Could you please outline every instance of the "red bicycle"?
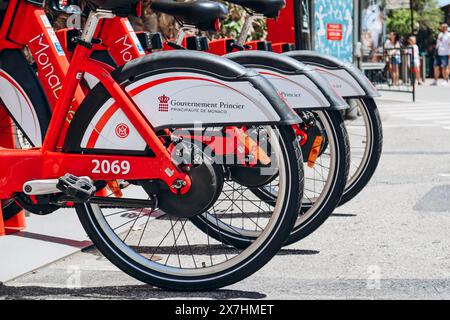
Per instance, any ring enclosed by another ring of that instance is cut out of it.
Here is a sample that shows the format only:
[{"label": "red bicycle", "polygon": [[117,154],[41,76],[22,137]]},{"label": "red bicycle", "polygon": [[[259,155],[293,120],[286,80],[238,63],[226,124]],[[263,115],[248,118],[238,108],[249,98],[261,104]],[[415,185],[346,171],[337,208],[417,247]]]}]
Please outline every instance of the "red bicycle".
[{"label": "red bicycle", "polygon": [[[1,104],[15,126],[6,133],[14,137],[16,149],[0,148],[0,198],[5,205],[13,201],[32,213],[49,214],[62,207],[75,207],[83,227],[99,250],[118,267],[137,279],[161,287],[182,290],[212,289],[236,282],[254,273],[275,255],[288,236],[299,210],[303,177],[301,152],[291,126],[301,121],[270,84],[260,75],[226,59],[204,53],[184,51],[163,52],[139,58],[117,69],[91,58],[93,47],[101,42],[95,35],[102,21],[139,12],[140,2],[94,0],[90,2],[93,7],[81,36],[74,38],[75,47],[69,63],[40,3],[36,1],[12,0],[8,5],[0,32],[2,67],[0,75],[6,89],[0,92]],[[279,180],[277,200],[271,205],[254,196],[248,188],[240,186],[240,198],[234,198],[225,192],[223,186],[229,183],[230,170],[250,166],[260,168],[265,175],[277,175]],[[238,214],[249,216],[256,226],[254,231],[247,228],[248,236],[257,235],[255,241],[245,249],[230,248],[195,227],[192,222],[205,212],[215,216],[221,232],[226,232],[222,226],[229,225],[229,234],[236,234],[233,225],[228,224],[226,216]],[[204,146],[186,138],[201,135],[220,142],[227,129],[234,126],[247,128],[244,139],[222,152],[233,157],[230,161],[218,162],[213,154],[205,156]],[[234,157],[242,142],[257,141],[255,153],[243,154],[257,158],[240,163]],[[83,90],[79,85],[84,74],[90,74],[101,82],[93,91]],[[42,89],[21,51],[28,48],[36,64]],[[118,186],[113,192],[121,192],[120,196],[109,197],[97,194],[109,183]],[[46,99],[53,102],[51,117],[46,103]]]}]

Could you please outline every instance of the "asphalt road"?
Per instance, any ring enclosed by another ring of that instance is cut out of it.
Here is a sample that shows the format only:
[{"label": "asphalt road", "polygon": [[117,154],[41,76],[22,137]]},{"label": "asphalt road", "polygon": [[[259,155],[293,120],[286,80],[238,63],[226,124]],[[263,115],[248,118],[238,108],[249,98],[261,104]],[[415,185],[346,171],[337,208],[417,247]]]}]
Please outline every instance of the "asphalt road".
[{"label": "asphalt road", "polygon": [[[94,250],[79,253],[8,282],[0,286],[0,299],[62,299],[185,299],[190,298],[213,299],[323,299],[450,299],[450,125],[436,120],[445,119],[447,106],[450,120],[450,88],[422,88],[416,104],[386,100],[380,101],[385,137],[384,152],[377,172],[369,186],[349,204],[337,209],[334,215],[315,233],[303,241],[284,249],[264,268],[244,281],[218,291],[186,294],[159,290],[140,283],[119,271]],[[434,112],[424,121],[410,115],[426,113],[427,107]]]}]

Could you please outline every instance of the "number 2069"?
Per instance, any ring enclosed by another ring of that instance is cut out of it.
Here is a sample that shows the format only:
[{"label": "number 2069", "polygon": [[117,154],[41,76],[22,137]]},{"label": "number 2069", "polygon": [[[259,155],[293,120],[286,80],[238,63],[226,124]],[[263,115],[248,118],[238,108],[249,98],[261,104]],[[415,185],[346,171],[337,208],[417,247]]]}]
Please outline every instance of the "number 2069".
[{"label": "number 2069", "polygon": [[109,174],[109,173],[126,175],[130,172],[131,166],[129,162],[128,161],[124,161],[114,160],[116,161],[102,160],[102,161],[94,159],[92,163],[94,166],[92,173],[97,174]]}]

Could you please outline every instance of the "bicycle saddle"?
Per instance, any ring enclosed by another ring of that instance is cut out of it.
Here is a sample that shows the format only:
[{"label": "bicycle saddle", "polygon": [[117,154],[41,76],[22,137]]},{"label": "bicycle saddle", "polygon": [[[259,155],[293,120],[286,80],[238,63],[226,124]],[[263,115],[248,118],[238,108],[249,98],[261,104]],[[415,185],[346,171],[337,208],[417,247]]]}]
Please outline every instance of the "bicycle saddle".
[{"label": "bicycle saddle", "polygon": [[226,17],[228,13],[228,9],[224,4],[206,0],[202,0],[183,2],[179,2],[172,0],[155,0],[151,2],[150,8],[156,11],[171,15],[188,24],[196,26],[199,30],[216,30],[215,26],[217,19],[221,19]]},{"label": "bicycle saddle", "polygon": [[249,9],[255,13],[263,15],[268,18],[276,18],[278,15],[280,10],[285,7],[286,3],[285,0],[224,0],[226,1],[243,7]]}]

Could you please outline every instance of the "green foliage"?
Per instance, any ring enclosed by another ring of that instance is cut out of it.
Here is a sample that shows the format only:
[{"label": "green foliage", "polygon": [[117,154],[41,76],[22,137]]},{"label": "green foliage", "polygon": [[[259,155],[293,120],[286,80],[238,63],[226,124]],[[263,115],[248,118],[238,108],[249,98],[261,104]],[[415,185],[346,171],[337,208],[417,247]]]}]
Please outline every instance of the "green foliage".
[{"label": "green foliage", "polygon": [[[229,14],[226,20],[223,22],[221,32],[216,36],[220,37],[222,36],[235,38],[238,37],[244,23],[245,19],[248,15],[241,7],[230,4],[228,6],[229,10]],[[248,40],[260,39],[264,39],[266,35],[266,19],[259,19],[254,22],[252,30]]]},{"label": "green foliage", "polygon": [[[417,33],[421,31],[429,31],[433,36],[437,35],[440,23],[444,20],[444,15],[443,11],[439,9],[435,0],[414,0],[413,5],[414,33]],[[386,23],[388,32],[394,31],[399,33],[404,38],[411,34],[411,13],[409,9],[397,9],[390,12],[387,18]]]},{"label": "green foliage", "polygon": [[[400,36],[404,38],[411,34],[411,13],[409,9],[399,9],[391,11],[386,20],[387,31],[389,32],[393,31],[398,32]],[[414,11],[414,23],[415,21],[414,29],[414,33],[417,32],[418,25],[417,21],[418,13]]]}]

